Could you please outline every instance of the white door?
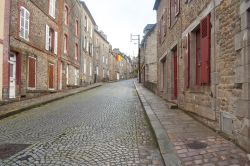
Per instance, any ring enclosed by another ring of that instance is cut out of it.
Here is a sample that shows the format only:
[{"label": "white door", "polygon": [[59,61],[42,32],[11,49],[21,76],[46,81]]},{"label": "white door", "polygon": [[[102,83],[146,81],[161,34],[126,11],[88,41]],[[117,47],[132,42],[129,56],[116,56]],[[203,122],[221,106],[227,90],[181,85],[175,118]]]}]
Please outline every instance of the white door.
[{"label": "white door", "polygon": [[10,54],[9,67],[9,74],[10,72],[9,77],[9,98],[11,98],[11,99],[16,97],[16,55],[12,53]]},{"label": "white door", "polygon": [[62,76],[63,70],[62,72],[63,69],[63,65],[61,61],[60,68],[60,77],[59,90],[62,90]]}]

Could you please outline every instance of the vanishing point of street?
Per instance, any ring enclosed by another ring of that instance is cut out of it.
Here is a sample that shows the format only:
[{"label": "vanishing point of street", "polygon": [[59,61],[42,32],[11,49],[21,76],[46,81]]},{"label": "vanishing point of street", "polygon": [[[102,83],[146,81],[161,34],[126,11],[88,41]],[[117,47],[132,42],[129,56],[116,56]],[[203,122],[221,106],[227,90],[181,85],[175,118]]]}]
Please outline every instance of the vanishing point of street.
[{"label": "vanishing point of street", "polygon": [[1,154],[0,165],[58,165],[154,165],[164,165],[161,156],[146,116],[142,108],[132,80],[108,84],[101,87],[85,92],[36,108],[27,111],[17,115],[9,117],[0,121],[0,143],[9,146],[8,154]]}]

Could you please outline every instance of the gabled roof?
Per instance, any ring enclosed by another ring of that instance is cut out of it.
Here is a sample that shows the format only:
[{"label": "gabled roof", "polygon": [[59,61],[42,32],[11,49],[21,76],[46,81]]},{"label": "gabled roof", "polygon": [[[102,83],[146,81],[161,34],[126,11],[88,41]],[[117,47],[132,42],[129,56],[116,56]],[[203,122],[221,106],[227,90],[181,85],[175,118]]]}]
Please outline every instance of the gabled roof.
[{"label": "gabled roof", "polygon": [[154,10],[158,10],[159,4],[160,4],[160,0],[156,0],[154,6],[153,10],[154,8]]},{"label": "gabled roof", "polygon": [[81,4],[89,16],[95,26],[97,25],[93,17],[86,4],[84,1],[80,1]]}]

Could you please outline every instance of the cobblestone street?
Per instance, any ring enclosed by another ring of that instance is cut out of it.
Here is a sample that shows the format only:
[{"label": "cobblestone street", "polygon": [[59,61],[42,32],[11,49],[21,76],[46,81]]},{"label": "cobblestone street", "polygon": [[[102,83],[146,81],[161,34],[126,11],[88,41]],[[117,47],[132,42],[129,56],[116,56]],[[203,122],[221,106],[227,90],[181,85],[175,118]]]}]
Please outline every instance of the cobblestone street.
[{"label": "cobblestone street", "polygon": [[0,121],[0,146],[16,146],[20,148],[14,148],[14,153],[7,153],[0,158],[0,165],[8,166],[15,165],[88,165],[164,165],[155,140],[145,114],[142,108],[133,84],[133,80],[129,80],[105,85],[101,87],[69,97],[4,119]]}]

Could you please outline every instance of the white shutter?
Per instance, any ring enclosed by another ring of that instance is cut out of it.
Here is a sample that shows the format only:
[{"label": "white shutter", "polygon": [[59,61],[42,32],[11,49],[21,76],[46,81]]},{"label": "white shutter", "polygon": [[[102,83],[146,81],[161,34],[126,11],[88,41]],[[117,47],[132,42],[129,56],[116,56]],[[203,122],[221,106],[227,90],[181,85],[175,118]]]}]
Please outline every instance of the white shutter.
[{"label": "white shutter", "polygon": [[54,42],[54,54],[57,54],[58,48],[58,32],[55,31]]},{"label": "white shutter", "polygon": [[49,50],[49,31],[50,29],[48,25],[46,25],[46,34],[45,45],[45,49],[48,50]]},{"label": "white shutter", "polygon": [[25,39],[28,40],[29,36],[29,24],[30,20],[29,22],[30,14],[26,9],[25,16]]}]

